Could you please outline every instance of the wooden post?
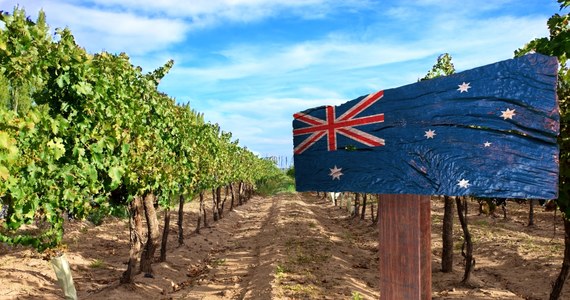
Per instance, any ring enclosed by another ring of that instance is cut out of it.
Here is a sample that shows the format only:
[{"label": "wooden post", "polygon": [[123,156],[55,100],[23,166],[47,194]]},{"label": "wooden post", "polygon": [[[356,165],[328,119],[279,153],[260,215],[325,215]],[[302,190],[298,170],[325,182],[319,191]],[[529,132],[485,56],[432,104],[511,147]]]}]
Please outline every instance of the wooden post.
[{"label": "wooden post", "polygon": [[379,232],[380,298],[384,300],[401,299],[422,300],[431,299],[431,208],[430,196],[416,195],[381,195],[379,202]]}]

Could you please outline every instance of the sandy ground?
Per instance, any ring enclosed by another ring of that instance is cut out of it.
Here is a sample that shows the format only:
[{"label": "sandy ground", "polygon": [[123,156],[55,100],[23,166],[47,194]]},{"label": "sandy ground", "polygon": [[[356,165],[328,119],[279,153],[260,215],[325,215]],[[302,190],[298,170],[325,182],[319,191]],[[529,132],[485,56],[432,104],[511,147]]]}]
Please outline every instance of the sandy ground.
[{"label": "sandy ground", "polygon": [[[99,226],[77,221],[67,224],[65,242],[68,247],[67,256],[70,262],[79,298],[86,299],[378,299],[378,230],[372,226],[368,215],[366,220],[351,219],[346,211],[312,195],[284,194],[266,198],[255,197],[232,212],[227,212],[222,220],[213,222],[199,234],[194,233],[197,209],[195,201],[185,206],[185,245],[177,246],[177,214],[173,210],[167,262],[153,264],[154,279],[138,274],[134,285],[119,285],[118,279],[126,267],[128,256],[128,225],[126,221],[110,218]],[[471,286],[465,286],[458,284],[463,274],[459,221],[455,220],[455,264],[453,273],[445,274],[440,272],[442,201],[434,199],[432,203],[432,253],[433,299],[547,299],[553,281],[558,274],[563,252],[563,235],[560,215],[555,220],[553,213],[536,209],[535,227],[526,227],[528,206],[509,203],[509,219],[483,215],[478,217],[476,204],[471,202],[469,218],[470,227],[475,243],[475,257],[477,261]],[[9,247],[0,244],[0,299],[63,299],[63,294],[56,283],[55,275],[48,262],[33,251],[19,247]],[[563,295],[570,298],[570,289],[567,284]],[[555,235],[553,229],[554,223],[558,228]]]}]

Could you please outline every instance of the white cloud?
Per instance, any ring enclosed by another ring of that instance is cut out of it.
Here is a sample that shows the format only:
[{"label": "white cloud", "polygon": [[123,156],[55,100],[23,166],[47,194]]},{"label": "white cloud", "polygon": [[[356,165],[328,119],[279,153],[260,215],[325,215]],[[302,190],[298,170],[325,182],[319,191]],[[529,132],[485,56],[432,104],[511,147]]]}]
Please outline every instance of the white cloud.
[{"label": "white cloud", "polygon": [[[91,52],[99,52],[103,50],[111,52],[125,52],[131,55],[135,55],[164,49],[173,44],[183,41],[188,27],[183,20],[169,17],[153,17],[137,15],[129,12],[120,12],[101,10],[96,8],[74,5],[56,1],[19,1],[22,7],[26,9],[26,13],[35,16],[41,8],[45,11],[48,23],[52,29],[69,27],[74,35],[78,44],[84,47]],[[3,1],[1,6],[8,6],[11,1]]]},{"label": "white cloud", "polygon": [[452,36],[443,36],[439,37],[440,40],[447,39],[455,43],[446,51],[455,52],[459,55],[453,59],[457,69],[461,70],[495,62],[501,60],[512,58],[516,49],[521,47],[526,43],[535,38],[548,35],[548,33],[544,18],[536,17],[518,18],[506,16],[487,20],[474,20],[467,25],[463,24]]},{"label": "white cloud", "polygon": [[312,41],[290,45],[253,45],[233,47],[220,52],[227,60],[224,64],[202,67],[188,67],[182,68],[177,71],[190,77],[205,81],[214,81],[247,78],[252,77],[266,77],[280,76],[293,72],[301,72],[311,69],[322,68],[322,72],[364,68],[377,67],[382,65],[421,58],[431,54],[434,50],[410,47],[389,41],[378,40],[366,42],[358,42],[338,37],[334,37],[319,41]]},{"label": "white cloud", "polygon": [[[279,98],[271,97],[254,99],[247,101],[241,101],[229,102],[218,100],[213,100],[209,101],[209,106],[215,108],[215,112],[222,117],[231,114],[250,115],[257,118],[265,118],[272,119],[277,116],[281,116],[292,117],[292,114],[310,107],[325,105],[336,105],[347,101],[347,99],[340,97],[329,97],[334,94],[329,92],[328,95],[315,94],[313,98]],[[271,108],[270,114],[259,108]],[[268,127],[273,127],[275,124],[267,124]]]},{"label": "white cloud", "polygon": [[[233,45],[217,52],[224,57],[224,64],[201,67],[184,67],[173,70],[172,76],[193,82],[189,89],[203,87],[215,91],[208,95],[213,100],[201,102],[199,110],[229,130],[246,145],[253,145],[254,149],[261,153],[290,154],[292,147],[291,127],[292,113],[321,105],[337,105],[361,95],[380,89],[390,88],[412,83],[425,74],[440,53],[447,52],[451,53],[458,71],[472,68],[512,57],[515,49],[535,37],[547,35],[544,17],[522,17],[504,16],[480,20],[459,16],[447,18],[443,21],[424,24],[423,33],[400,38],[379,34],[374,38],[367,32],[361,34],[337,32],[320,39],[293,44],[272,45],[256,44]],[[370,30],[375,30],[375,26],[371,26]]]},{"label": "white cloud", "polygon": [[[328,84],[336,89],[348,84],[380,88],[393,87],[393,83],[403,85],[424,75],[440,53],[447,52],[451,53],[458,70],[470,68],[500,60],[511,58],[515,49],[535,37],[543,36],[547,33],[544,18],[525,18],[501,17],[487,20],[452,19],[425,29],[426,33],[413,38],[396,39],[379,36],[374,39],[363,40],[355,34],[341,33],[332,34],[322,39],[293,44],[273,45],[263,44],[235,45],[217,52],[224,57],[223,63],[192,67],[189,62],[173,70],[173,76],[180,77],[213,87],[223,83],[224,89],[231,88],[233,82],[239,82],[239,88],[243,90],[253,86],[255,91],[261,88],[276,89],[285,82],[295,90],[300,85],[312,84],[318,88]],[[426,59],[430,60],[419,74],[411,75],[414,70],[399,68],[397,73],[381,71],[391,69],[394,64]],[[509,32],[509,34],[495,34],[498,32]],[[336,86],[335,76],[340,82]]]},{"label": "white cloud", "polygon": [[[309,90],[310,93],[318,93],[314,98],[260,98],[235,102],[227,102],[220,100],[210,100],[204,108],[199,109],[204,115],[206,120],[220,125],[222,129],[226,129],[232,132],[234,138],[239,139],[241,145],[248,145],[253,150],[264,155],[290,155],[292,151],[292,122],[294,113],[312,107],[324,105],[337,105],[347,101],[343,98],[325,98],[320,95],[317,90]],[[194,102],[190,101],[192,107]],[[200,106],[204,105],[203,101]]]}]

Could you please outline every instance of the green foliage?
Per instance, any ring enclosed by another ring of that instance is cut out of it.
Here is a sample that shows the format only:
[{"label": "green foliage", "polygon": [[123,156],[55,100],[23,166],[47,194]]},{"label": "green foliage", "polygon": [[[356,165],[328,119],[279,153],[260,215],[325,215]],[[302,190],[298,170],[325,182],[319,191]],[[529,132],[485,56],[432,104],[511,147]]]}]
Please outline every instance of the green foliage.
[{"label": "green foliage", "polygon": [[259,194],[264,195],[274,195],[278,193],[295,193],[295,188],[294,179],[289,176],[279,169],[273,176],[267,177],[262,179],[257,182],[257,190]]},{"label": "green foliage", "polygon": [[[0,16],[3,25],[0,29],[0,81],[6,88],[0,90],[0,134],[0,202],[8,205],[8,215],[0,231],[0,242],[29,245],[40,251],[59,246],[63,235],[63,214],[68,213],[77,218],[88,218],[98,225],[108,213],[124,215],[127,202],[134,197],[150,193],[160,194],[160,205],[170,206],[170,197],[178,193],[194,194],[199,191],[240,181],[253,184],[277,176],[279,170],[273,165],[259,158],[232,139],[231,133],[223,132],[217,124],[206,124],[202,115],[186,105],[177,105],[173,99],[157,90],[158,83],[174,65],[172,60],[153,72],[143,74],[141,68],[132,65],[127,55],[106,53],[90,54],[76,44],[70,29],[58,29],[53,41],[45,23],[45,15],[41,11],[36,22],[29,21],[23,10],[15,9],[13,13]],[[117,193],[121,196],[111,201],[110,196]],[[23,98],[30,100],[26,109]]]},{"label": "green foliage", "polygon": [[96,259],[90,263],[89,266],[91,268],[95,268],[93,269],[100,268],[101,268],[105,266],[105,262],[104,261],[99,259]]},{"label": "green foliage", "polygon": [[[550,34],[549,37],[538,38],[529,42],[523,47],[515,51],[515,56],[521,56],[533,52],[554,56],[558,57],[559,66],[557,91],[560,111],[560,134],[558,139],[558,143],[560,147],[560,157],[559,196],[557,203],[566,218],[570,218],[570,71],[567,64],[570,53],[570,14],[565,14],[561,15],[556,12],[547,22]],[[561,9],[570,7],[570,1],[566,0],[558,0]]]},{"label": "green foliage", "polygon": [[438,57],[436,62],[433,66],[431,70],[419,81],[427,80],[443,76],[451,75],[451,74],[455,73],[455,69],[453,64],[451,55],[447,53],[444,53],[439,56]]},{"label": "green foliage", "polygon": [[357,291],[353,291],[352,294],[352,300],[362,300],[364,299],[362,295]]},{"label": "green foliage", "polygon": [[294,166],[291,166],[288,170],[287,168],[286,175],[294,179],[295,177],[295,170]]},{"label": "green foliage", "polygon": [[4,24],[4,30],[0,31],[0,68],[1,82],[5,84],[4,89],[0,94],[0,100],[5,107],[16,112],[26,112],[31,108],[33,101],[31,96],[43,83],[43,76],[45,69],[44,60],[38,58],[48,52],[51,43],[51,37],[48,32],[48,27],[45,22],[45,14],[41,10],[35,23],[26,17],[24,11],[20,9],[15,9],[12,15],[6,14],[1,15],[0,19]]},{"label": "green foliage", "polygon": [[285,273],[289,272],[289,271],[285,266],[278,264],[276,267],[275,271],[275,275],[278,277],[282,277],[284,274]]}]

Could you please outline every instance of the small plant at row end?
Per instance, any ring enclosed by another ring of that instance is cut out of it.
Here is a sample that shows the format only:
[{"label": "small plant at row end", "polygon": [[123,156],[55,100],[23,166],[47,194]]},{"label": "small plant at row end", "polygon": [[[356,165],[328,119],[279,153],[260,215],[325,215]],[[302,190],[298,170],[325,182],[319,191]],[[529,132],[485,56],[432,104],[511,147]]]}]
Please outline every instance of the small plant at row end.
[{"label": "small plant at row end", "polygon": [[352,300],[364,300],[363,296],[357,291],[353,291],[352,294]]}]

